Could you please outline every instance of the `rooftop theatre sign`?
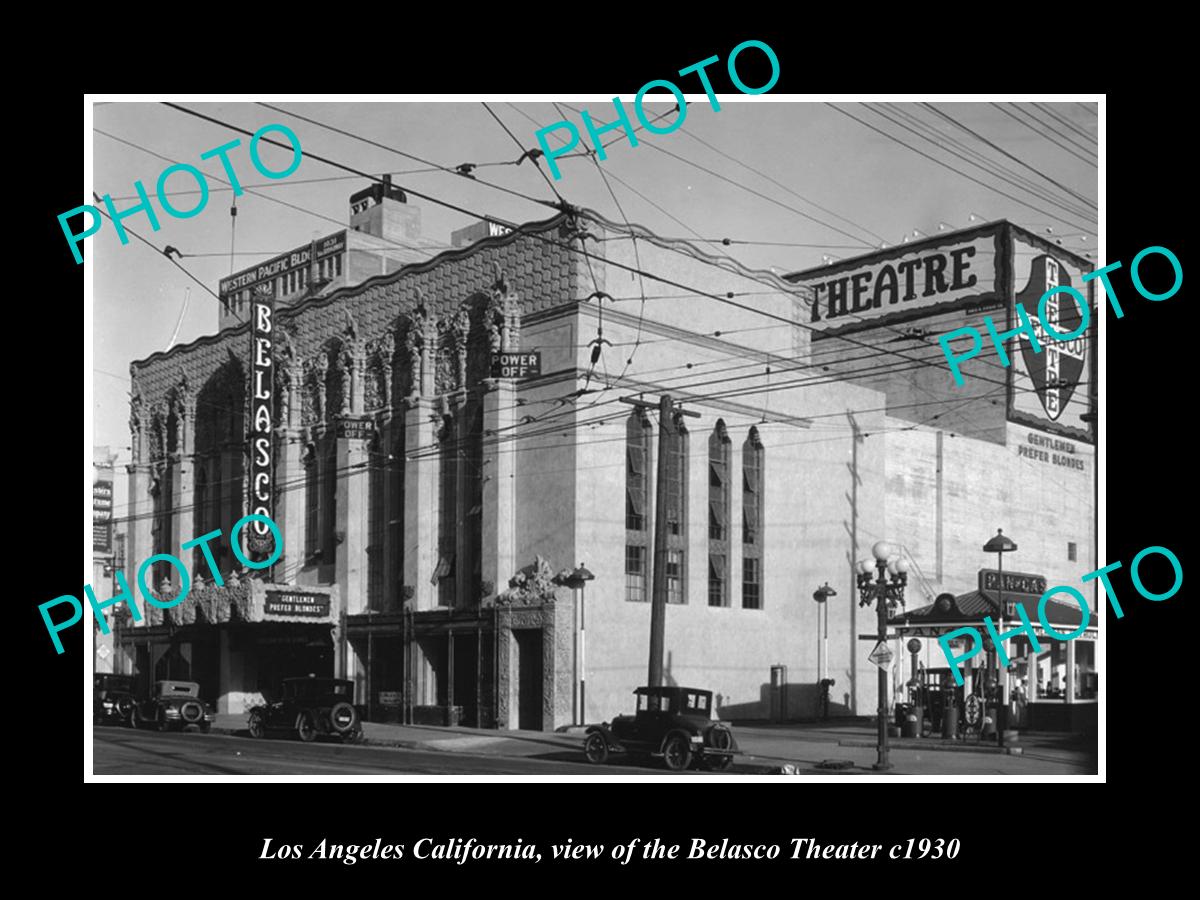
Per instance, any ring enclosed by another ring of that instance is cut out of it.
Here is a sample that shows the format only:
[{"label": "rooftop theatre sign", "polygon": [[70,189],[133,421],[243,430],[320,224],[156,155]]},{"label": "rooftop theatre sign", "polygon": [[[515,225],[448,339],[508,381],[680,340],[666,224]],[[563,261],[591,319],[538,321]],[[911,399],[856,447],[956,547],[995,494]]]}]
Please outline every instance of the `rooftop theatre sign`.
[{"label": "rooftop theatre sign", "polygon": [[[255,288],[252,299],[251,368],[252,389],[250,433],[251,445],[251,458],[249,492],[249,508],[253,513],[273,519],[273,460],[271,434],[274,412],[272,367],[273,315],[275,306],[274,293],[269,285],[260,285]],[[273,536],[268,526],[263,521],[254,521],[245,532],[248,552],[264,558],[273,553]]]},{"label": "rooftop theatre sign", "polygon": [[814,297],[808,316],[816,332],[814,338],[863,330],[928,316],[962,307],[985,309],[1003,305],[998,290],[1002,232],[999,225],[991,225],[942,238],[923,241],[799,273],[788,279],[810,287]]}]

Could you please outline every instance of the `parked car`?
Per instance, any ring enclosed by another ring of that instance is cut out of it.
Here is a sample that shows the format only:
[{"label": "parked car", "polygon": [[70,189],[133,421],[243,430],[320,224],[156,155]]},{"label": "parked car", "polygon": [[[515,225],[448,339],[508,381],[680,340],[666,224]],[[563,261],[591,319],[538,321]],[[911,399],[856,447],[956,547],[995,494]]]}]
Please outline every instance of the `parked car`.
[{"label": "parked car", "polygon": [[610,722],[588,727],[585,732],[584,753],[589,763],[605,763],[611,753],[645,754],[655,758],[662,758],[667,768],[677,772],[693,765],[718,770],[728,769],[738,748],[729,725],[711,720],[712,692],[686,687],[640,687],[635,692],[638,706],[634,715],[619,715]]},{"label": "parked car", "polygon": [[361,717],[352,703],[353,693],[353,681],[310,676],[283,679],[280,699],[253,708],[249,711],[248,726],[251,737],[264,738],[271,732],[294,732],[302,741],[311,742],[323,734],[341,738],[344,743],[359,740],[362,732]]},{"label": "parked car", "polygon": [[172,680],[155,681],[151,697],[134,703],[129,722],[134,728],[155,727],[160,731],[183,730],[195,724],[201,732],[207,733],[211,728],[215,715],[215,708],[200,698],[200,687],[198,683]]},{"label": "parked car", "polygon": [[96,673],[93,680],[93,712],[94,724],[105,724],[112,722],[122,725],[128,725],[134,707],[133,686],[133,676],[104,673]]}]

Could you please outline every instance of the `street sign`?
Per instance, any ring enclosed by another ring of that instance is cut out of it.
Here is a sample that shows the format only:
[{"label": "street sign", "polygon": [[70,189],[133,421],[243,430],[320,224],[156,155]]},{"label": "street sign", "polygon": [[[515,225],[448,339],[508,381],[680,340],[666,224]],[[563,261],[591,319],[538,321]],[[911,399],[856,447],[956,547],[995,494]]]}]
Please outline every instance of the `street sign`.
[{"label": "street sign", "polygon": [[868,656],[868,660],[881,669],[885,670],[889,669],[894,656],[893,652],[885,642],[879,641]]}]

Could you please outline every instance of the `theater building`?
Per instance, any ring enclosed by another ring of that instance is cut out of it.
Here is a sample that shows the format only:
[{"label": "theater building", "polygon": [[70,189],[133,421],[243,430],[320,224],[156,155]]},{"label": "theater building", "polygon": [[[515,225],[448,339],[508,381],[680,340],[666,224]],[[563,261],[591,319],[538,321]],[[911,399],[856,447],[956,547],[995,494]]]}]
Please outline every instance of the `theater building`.
[{"label": "theater building", "polygon": [[[833,714],[874,712],[877,682],[861,635],[875,620],[853,597],[852,563],[887,535],[919,566],[908,591],[913,609],[944,591],[966,592],[989,561],[978,548],[1001,526],[1020,543],[1020,567],[1059,581],[1094,569],[1094,458],[1088,389],[1067,394],[1058,381],[1074,371],[1074,356],[1060,354],[1052,383],[1038,365],[1005,373],[981,355],[975,364],[992,383],[956,392],[935,344],[911,353],[921,364],[886,355],[896,327],[938,328],[1010,306],[1027,280],[1046,276],[1037,256],[1078,263],[1004,222],[905,251],[946,255],[927,314],[893,321],[885,290],[875,325],[859,329],[871,300],[847,268],[846,289],[813,286],[843,277],[835,268],[787,277],[747,268],[715,251],[575,209],[513,228],[482,225],[444,253],[348,279],[331,263],[332,280],[294,295],[282,269],[222,288],[223,296],[246,290],[239,322],[222,309],[215,333],[132,363],[129,560],[178,551],[183,541],[219,528],[224,537],[210,545],[226,584],[217,587],[198,547],[185,555],[194,583],[182,604],[122,623],[119,636],[139,677],[193,677],[225,712],[240,713],[284,677],[311,673],[351,678],[369,719],[545,729],[626,713],[647,672],[654,535],[659,515],[667,518],[665,680],[712,690],[722,718],[807,717],[817,710],[821,675],[835,678]],[[232,523],[256,509],[267,509],[282,533],[281,556],[266,570],[247,569],[228,550]],[[658,400],[665,393],[691,415],[673,416],[661,469],[657,415],[620,399]],[[813,590],[827,582],[838,591],[819,630]],[[177,596],[178,578],[168,566],[154,575],[160,596]],[[408,204],[382,187],[367,197],[373,206]],[[596,577],[576,591],[565,576],[581,565]],[[338,252],[336,242],[309,248],[308,266]],[[857,265],[888,265],[872,254]]]}]

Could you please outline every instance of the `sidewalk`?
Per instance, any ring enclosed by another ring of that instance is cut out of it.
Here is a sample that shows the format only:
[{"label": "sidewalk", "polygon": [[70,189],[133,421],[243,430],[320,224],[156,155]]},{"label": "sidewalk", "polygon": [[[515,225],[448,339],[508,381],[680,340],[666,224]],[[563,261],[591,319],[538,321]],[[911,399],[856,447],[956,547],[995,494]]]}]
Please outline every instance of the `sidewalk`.
[{"label": "sidewalk", "polygon": [[[843,722],[770,724],[760,723],[731,726],[742,752],[736,759],[735,774],[775,774],[786,764],[795,767],[800,774],[875,774],[871,768],[876,759],[874,723],[857,720]],[[1072,775],[1095,774],[1095,759],[1085,743],[1062,734],[1021,734],[1020,755],[1004,753],[995,747],[963,745],[944,748],[934,739],[891,741],[892,774],[941,775],[981,774],[1040,775]],[[561,732],[549,732],[392,724],[367,722],[363,725],[365,744],[417,750],[451,752],[502,757],[533,757],[554,760],[582,761],[583,726],[572,726]],[[247,735],[245,715],[217,714],[212,730],[219,733]],[[853,767],[836,771],[817,767],[825,760],[849,761]],[[619,774],[597,767],[597,774]]]}]

